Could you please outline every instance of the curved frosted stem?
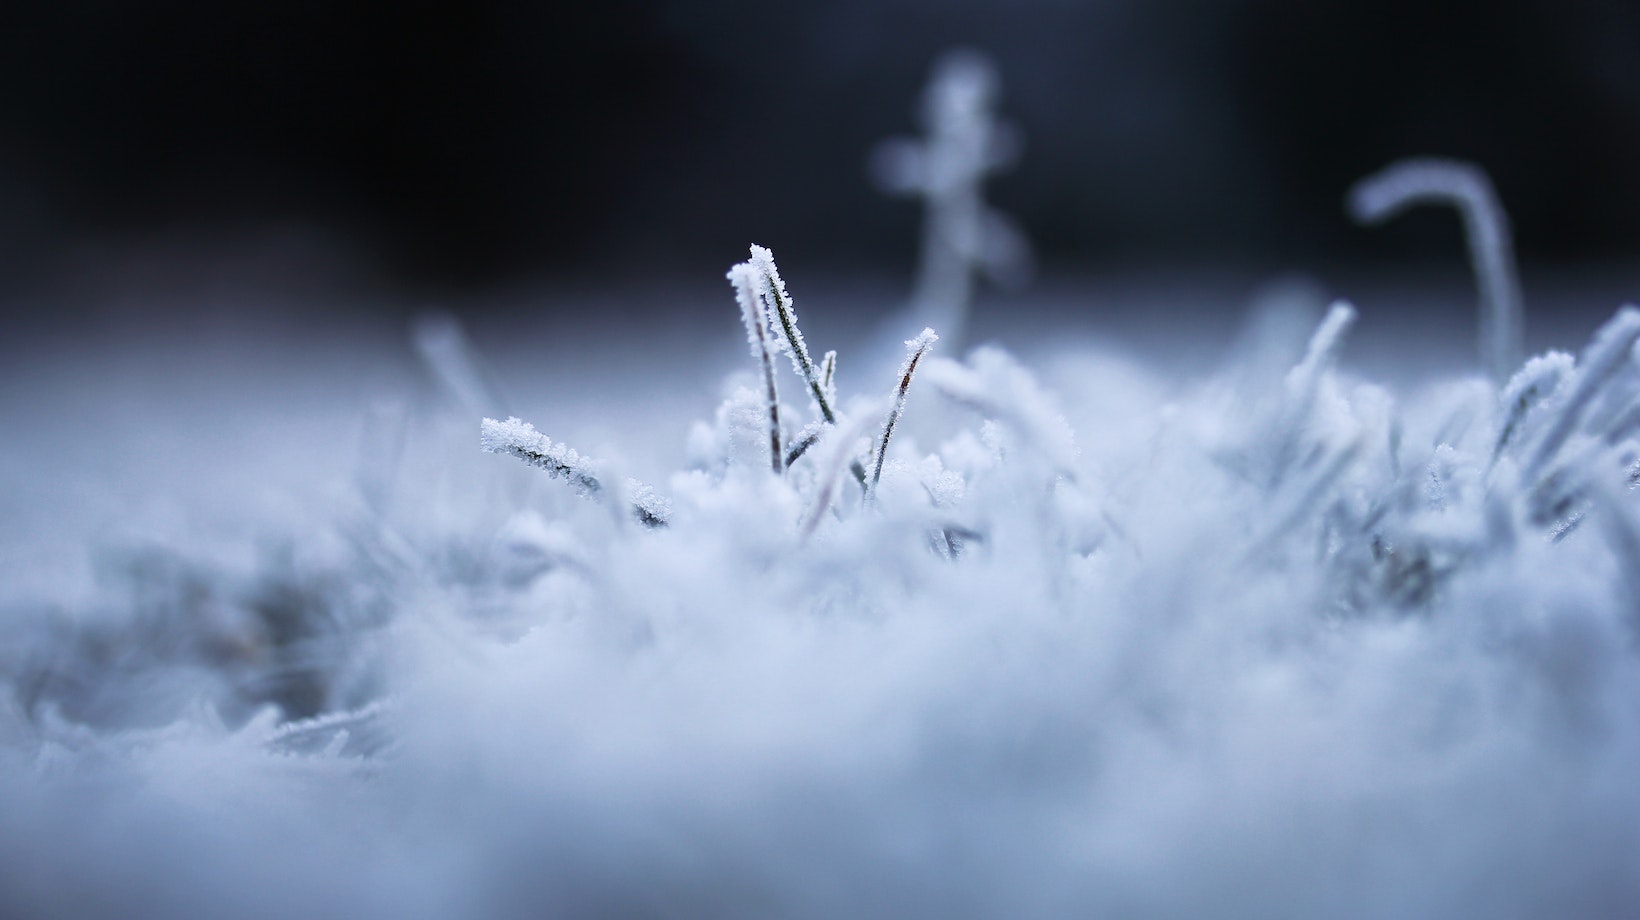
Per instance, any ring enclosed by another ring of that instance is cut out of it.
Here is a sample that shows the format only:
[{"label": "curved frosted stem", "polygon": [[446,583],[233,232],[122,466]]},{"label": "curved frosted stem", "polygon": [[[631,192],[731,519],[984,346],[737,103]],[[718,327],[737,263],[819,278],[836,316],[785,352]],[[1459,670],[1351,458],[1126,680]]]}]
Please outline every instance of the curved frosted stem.
[{"label": "curved frosted stem", "polygon": [[1480,298],[1479,348],[1484,365],[1498,387],[1506,384],[1523,359],[1523,306],[1508,218],[1485,171],[1469,162],[1432,158],[1418,158],[1399,161],[1359,181],[1349,192],[1348,205],[1352,218],[1363,224],[1379,224],[1421,203],[1455,207],[1462,219]]}]

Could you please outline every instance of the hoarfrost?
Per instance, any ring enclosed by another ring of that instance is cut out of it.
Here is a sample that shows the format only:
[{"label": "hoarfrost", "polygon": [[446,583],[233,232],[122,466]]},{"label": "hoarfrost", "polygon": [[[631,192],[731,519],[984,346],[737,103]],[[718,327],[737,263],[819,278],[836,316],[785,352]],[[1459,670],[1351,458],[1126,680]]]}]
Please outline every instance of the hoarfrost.
[{"label": "hoarfrost", "polygon": [[570,484],[579,495],[596,496],[603,488],[593,467],[573,449],[561,444],[556,444],[529,424],[516,417],[510,417],[504,421],[488,418],[481,420],[480,447],[485,452],[509,455]]},{"label": "hoarfrost", "polygon": [[[778,282],[778,276],[762,273],[755,263],[737,265],[727,274],[735,290],[753,356],[757,359],[764,376],[768,422],[768,436],[772,470],[777,475],[781,473],[786,464],[782,449],[778,391],[772,354],[771,329],[757,293],[758,286],[765,278],[774,277]],[[767,266],[767,273],[773,273],[772,259]]]},{"label": "hoarfrost", "polygon": [[[384,915],[399,917],[675,914],[1026,916],[1143,912],[1173,915],[1498,916],[1532,905],[1558,915],[1626,916],[1640,900],[1632,765],[1640,755],[1640,655],[1634,654],[1640,527],[1615,432],[1640,383],[1628,370],[1637,320],[1623,312],[1579,358],[1537,358],[1502,392],[1470,379],[1407,394],[1350,379],[1340,307],[1285,368],[1095,394],[1113,377],[1072,374],[1055,393],[1000,349],[919,362],[918,379],[943,396],[910,406],[922,428],[897,432],[876,505],[861,503],[847,472],[890,407],[886,392],[806,431],[819,437],[799,466],[768,476],[764,395],[740,389],[690,437],[698,469],[671,478],[672,507],[516,419],[483,423],[482,444],[673,523],[648,535],[595,514],[557,516],[481,486],[513,467],[471,456],[470,435],[430,473],[407,470],[402,501],[315,513],[291,542],[310,553],[346,532],[321,561],[223,563],[206,543],[134,560],[70,620],[49,614],[0,618],[0,889],[16,914],[97,916]],[[1114,468],[1106,475],[1076,449],[1058,401],[1125,406],[1121,419],[1088,432]],[[267,687],[294,668],[310,668],[316,711],[300,713]],[[280,648],[271,629],[335,623]],[[353,682],[360,661],[381,662],[379,683]],[[212,641],[178,642],[205,623]]]}]

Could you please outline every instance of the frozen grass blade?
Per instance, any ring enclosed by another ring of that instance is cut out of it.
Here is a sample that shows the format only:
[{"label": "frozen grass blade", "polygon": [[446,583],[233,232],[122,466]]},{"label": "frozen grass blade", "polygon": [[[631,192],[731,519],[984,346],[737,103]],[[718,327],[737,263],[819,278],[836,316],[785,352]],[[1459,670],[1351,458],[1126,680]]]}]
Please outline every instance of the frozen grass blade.
[{"label": "frozen grass blade", "polygon": [[1493,463],[1514,443],[1523,424],[1530,413],[1552,395],[1575,370],[1576,361],[1570,354],[1556,351],[1532,358],[1513,376],[1504,390],[1500,401],[1504,414],[1493,454]]},{"label": "frozen grass blade", "polygon": [[[591,462],[566,445],[556,444],[529,424],[511,416],[505,422],[485,417],[481,424],[481,449],[485,452],[510,455],[567,483],[580,495],[600,501],[605,500],[606,489]],[[668,504],[650,488],[639,483],[627,483],[627,501],[634,517],[645,526],[653,528],[666,526],[670,515]]]},{"label": "frozen grass blade", "polygon": [[1453,206],[1461,216],[1480,297],[1479,342],[1482,361],[1497,386],[1502,388],[1523,360],[1523,307],[1508,218],[1486,173],[1480,167],[1463,161],[1429,158],[1401,160],[1358,182],[1348,193],[1348,208],[1354,219],[1363,224],[1379,224],[1421,203]]},{"label": "frozen grass blade", "polygon": [[1581,358],[1571,384],[1571,391],[1558,407],[1552,424],[1539,441],[1524,468],[1529,477],[1539,477],[1570,436],[1585,412],[1605,385],[1630,361],[1631,351],[1640,335],[1640,309],[1626,305],[1599,330]]},{"label": "frozen grass blade", "polygon": [[789,467],[805,454],[819,439],[827,426],[822,423],[817,423],[807,427],[799,434],[785,458],[785,465]]},{"label": "frozen grass blade", "polygon": [[1335,365],[1345,339],[1359,316],[1353,305],[1345,301],[1337,301],[1332,305],[1308,343],[1304,360],[1289,373],[1287,383],[1289,392],[1303,399],[1313,398],[1313,392],[1322,375]]},{"label": "frozen grass blade", "polygon": [[602,484],[587,461],[571,448],[561,444],[556,444],[529,424],[515,417],[509,417],[506,422],[484,417],[481,427],[481,449],[486,452],[511,455],[569,484],[580,496],[595,496],[602,491]]},{"label": "frozen grass blade", "polygon": [[757,293],[758,273],[750,263],[743,263],[733,267],[727,275],[734,287],[753,356],[759,360],[765,383],[770,430],[769,434],[772,471],[778,476],[783,472],[786,464],[782,452],[780,429],[779,402],[769,327],[762,313]]},{"label": "frozen grass blade", "polygon": [[1286,400],[1277,428],[1270,434],[1274,449],[1271,456],[1268,484],[1273,487],[1289,473],[1298,459],[1306,428],[1313,416],[1324,377],[1336,363],[1344,342],[1357,317],[1357,312],[1352,305],[1343,300],[1333,304],[1310,339],[1304,359],[1289,372],[1285,380]]},{"label": "frozen grass blade", "polygon": [[800,525],[800,537],[804,542],[809,539],[833,504],[844,467],[860,467],[854,456],[856,442],[861,441],[865,428],[865,422],[858,417],[837,426],[827,426],[822,433],[828,444],[829,450],[824,452],[817,487],[811,504]]},{"label": "frozen grass blade", "polygon": [[779,273],[770,250],[754,244],[751,248],[751,261],[742,264],[755,273],[755,285],[753,289],[762,298],[769,326],[781,336],[780,347],[787,352],[798,375],[803,379],[816,403],[821,414],[827,423],[836,424],[837,419],[825,385],[809,353],[799,327],[792,300]]},{"label": "frozen grass blade", "polygon": [[[829,425],[838,424],[838,416],[834,408],[835,390],[835,352],[827,352],[824,368],[817,368],[811,357],[799,327],[792,299],[787,291],[770,249],[752,244],[750,261],[743,264],[755,274],[756,284],[753,288],[763,300],[769,328],[780,336],[779,345],[790,357],[795,371],[804,380],[824,422]],[[866,472],[857,458],[849,465],[854,477],[864,489],[866,485]],[[808,448],[804,445],[785,462],[788,466]]]},{"label": "frozen grass blade", "polygon": [[880,434],[874,463],[867,494],[868,500],[880,481],[890,439],[906,404],[907,393],[918,364],[939,337],[931,328],[925,328],[919,335],[905,343],[907,356],[900,373],[895,399]]}]

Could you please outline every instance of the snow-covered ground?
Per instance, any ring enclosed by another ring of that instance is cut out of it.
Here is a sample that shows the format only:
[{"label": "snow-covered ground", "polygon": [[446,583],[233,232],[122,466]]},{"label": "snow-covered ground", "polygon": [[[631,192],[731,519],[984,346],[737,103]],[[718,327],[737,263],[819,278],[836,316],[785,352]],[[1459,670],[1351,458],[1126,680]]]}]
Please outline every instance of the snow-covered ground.
[{"label": "snow-covered ground", "polygon": [[[1143,282],[1053,289],[978,314],[973,335],[1008,347],[932,354],[917,372],[870,503],[847,466],[870,452],[895,387],[899,345],[788,271],[810,348],[838,350],[837,424],[779,478],[770,472],[763,382],[725,284],[720,322],[587,305],[580,321],[489,318],[467,328],[471,350],[430,368],[398,323],[264,320],[8,343],[0,403],[0,904],[7,916],[1045,916],[1616,917],[1640,913],[1640,576],[1640,513],[1630,491],[1640,373],[1631,356],[1640,317],[1621,314],[1587,353],[1600,318],[1575,310],[1532,326],[1528,344],[1582,355],[1538,364],[1503,395],[1474,375],[1468,306],[1405,310],[1406,289],[1358,290],[1356,321],[1300,288],[1273,289],[1249,312],[1244,289]],[[481,415],[515,415],[602,465],[602,503],[478,443]],[[649,529],[627,518],[615,483],[629,474],[671,499],[669,526]],[[784,445],[818,416],[802,381],[778,360]],[[463,359],[478,360],[477,386],[462,390]]]}]

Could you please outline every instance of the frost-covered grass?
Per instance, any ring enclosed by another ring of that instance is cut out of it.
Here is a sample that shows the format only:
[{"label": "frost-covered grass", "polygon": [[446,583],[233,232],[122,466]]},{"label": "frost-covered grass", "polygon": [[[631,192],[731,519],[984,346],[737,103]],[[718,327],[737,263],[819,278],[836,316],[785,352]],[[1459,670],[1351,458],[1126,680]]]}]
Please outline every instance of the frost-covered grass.
[{"label": "frost-covered grass", "polygon": [[[479,452],[479,415],[510,412],[457,328],[418,326],[426,380],[391,382],[417,398],[376,408],[321,392],[258,395],[257,412],[294,400],[288,415],[238,417],[210,394],[112,430],[61,417],[36,455],[7,448],[13,480],[61,453],[68,468],[124,453],[183,498],[163,539],[86,531],[91,581],[0,594],[0,902],[16,916],[1627,916],[1640,909],[1640,656],[1640,520],[1631,489],[1640,434],[1640,312],[1620,310],[1579,353],[1534,357],[1501,389],[1479,376],[1394,388],[1350,372],[1356,310],[1256,314],[1219,364],[1179,376],[1078,341],[1035,350],[925,351],[912,380],[838,356],[805,361],[779,329],[778,300],[794,303],[770,262],[741,286],[753,350],[684,438],[655,440],[657,408],[598,398],[597,381],[571,399],[532,394],[545,379],[498,377],[530,420],[487,428],[490,447],[533,449],[525,463]],[[623,444],[559,445],[593,418],[631,429]],[[38,524],[72,496],[31,496],[10,498]],[[701,336],[736,337],[727,286],[721,327]],[[250,460],[233,442],[271,427]],[[627,394],[669,386],[653,368]]]}]

